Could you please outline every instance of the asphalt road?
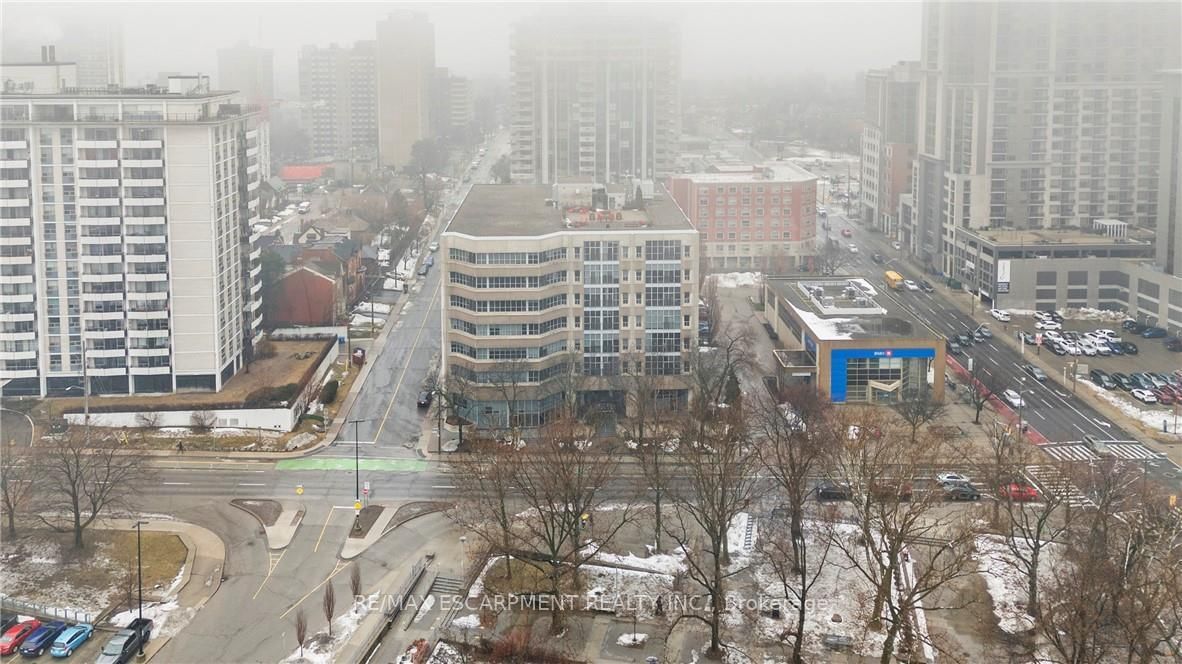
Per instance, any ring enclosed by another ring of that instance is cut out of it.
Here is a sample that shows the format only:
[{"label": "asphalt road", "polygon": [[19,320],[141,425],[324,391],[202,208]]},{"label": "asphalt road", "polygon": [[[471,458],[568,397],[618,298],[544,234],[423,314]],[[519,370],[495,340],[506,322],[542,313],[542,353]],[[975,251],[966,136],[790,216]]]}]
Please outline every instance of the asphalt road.
[{"label": "asphalt road", "polygon": [[[366,457],[414,457],[413,446],[419,437],[427,411],[416,406],[419,393],[427,384],[430,372],[437,364],[441,341],[440,291],[442,282],[442,258],[435,254],[436,263],[424,277],[417,277],[406,296],[407,304],[395,321],[385,345],[367,360],[374,364],[346,419],[362,421],[343,427],[336,441],[324,454],[330,456],[353,456],[353,440],[360,441],[358,455]],[[448,223],[474,184],[487,182],[490,169],[500,156],[508,151],[508,135],[504,132],[491,141],[487,154],[470,174],[471,180],[444,197],[442,219]],[[444,223],[438,226],[431,240],[436,240]]]}]

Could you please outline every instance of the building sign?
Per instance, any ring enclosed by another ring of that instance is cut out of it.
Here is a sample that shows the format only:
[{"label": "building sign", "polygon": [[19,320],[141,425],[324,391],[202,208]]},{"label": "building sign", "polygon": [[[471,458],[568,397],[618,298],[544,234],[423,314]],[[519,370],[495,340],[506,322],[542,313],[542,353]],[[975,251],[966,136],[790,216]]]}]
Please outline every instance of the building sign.
[{"label": "building sign", "polygon": [[1011,262],[1008,258],[1003,260],[998,260],[996,268],[997,272],[996,281],[996,293],[1001,294],[1008,293],[1010,288],[1011,274]]}]

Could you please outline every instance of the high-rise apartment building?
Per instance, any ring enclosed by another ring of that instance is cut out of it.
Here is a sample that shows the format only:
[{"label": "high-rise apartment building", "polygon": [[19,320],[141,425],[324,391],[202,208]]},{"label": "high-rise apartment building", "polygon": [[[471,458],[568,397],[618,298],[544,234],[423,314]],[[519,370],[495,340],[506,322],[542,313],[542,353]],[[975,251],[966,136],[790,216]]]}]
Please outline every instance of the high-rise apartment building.
[{"label": "high-rise apartment building", "polygon": [[701,234],[702,268],[706,270],[755,269],[772,273],[783,273],[808,267],[816,253],[816,176],[804,169],[787,162],[773,162],[768,164],[706,173],[670,175],[668,188],[674,199]]},{"label": "high-rise apartment building", "polygon": [[[249,361],[262,332],[260,251],[251,227],[258,217],[257,188],[268,173],[268,128],[253,108],[234,103],[234,96],[180,78],[167,88],[87,90],[68,80],[56,88],[44,86],[31,92],[0,91],[0,348],[0,379],[7,394],[61,394],[87,380],[94,394],[159,393],[181,390],[217,390]],[[37,77],[5,67],[5,77]]]},{"label": "high-rise apartment building", "polygon": [[[1182,69],[1163,72],[1164,91],[1162,101],[1162,130],[1160,175],[1157,230],[1157,263],[1167,274],[1182,279]],[[1178,318],[1182,322],[1182,302],[1178,302]]]},{"label": "high-rise apartment building", "polygon": [[607,411],[622,414],[630,410],[629,391],[643,376],[660,405],[683,408],[690,400],[688,373],[691,353],[697,350],[698,312],[698,234],[678,207],[662,190],[641,209],[612,209],[604,190],[579,184],[555,185],[475,185],[441,237],[443,278],[442,299],[443,372],[453,384],[463,384],[462,416],[484,428],[504,430],[537,427],[566,406],[576,406],[581,413]]},{"label": "high-rise apartment building", "polygon": [[243,41],[234,46],[218,50],[218,89],[239,92],[246,103],[261,106],[265,109],[275,100],[274,89],[273,50],[250,46]]},{"label": "high-rise apartment building", "polygon": [[446,68],[436,68],[436,74],[433,84],[433,107],[431,113],[431,119],[434,124],[433,133],[437,136],[446,136],[467,130],[474,119],[474,101],[472,83],[468,78],[454,75]]},{"label": "high-rise apartment building", "polygon": [[608,184],[630,178],[651,180],[672,172],[679,131],[680,44],[673,25],[657,21],[600,20],[585,17],[563,24],[540,18],[516,24],[511,39],[511,171],[514,182],[553,183],[568,177],[584,177]]},{"label": "high-rise apartment building", "polygon": [[372,41],[360,41],[350,48],[342,48],[334,44],[326,48],[310,46],[302,47],[299,59],[299,78],[302,124],[309,137],[311,154],[316,157],[346,158],[351,157],[372,157],[378,142],[377,43]]},{"label": "high-rise apartment building", "polygon": [[435,50],[434,27],[422,13],[396,12],[377,24],[377,32],[378,156],[382,166],[401,168],[409,162],[414,143],[430,136],[432,129],[431,113],[433,84],[435,76]]},{"label": "high-rise apartment building", "polygon": [[899,239],[897,216],[899,197],[911,192],[912,163],[915,155],[919,82],[919,62],[901,62],[890,68],[866,72],[863,77],[865,109],[861,148],[860,188],[862,221],[895,239]]},{"label": "high-rise apartment building", "polygon": [[925,263],[956,275],[962,271],[955,255],[956,229],[1090,227],[1094,220],[1113,219],[1148,228],[1156,222],[1162,115],[1159,70],[1179,67],[1178,38],[1182,7],[1176,3],[963,3],[927,2],[923,13],[918,144],[913,176],[914,249]]}]

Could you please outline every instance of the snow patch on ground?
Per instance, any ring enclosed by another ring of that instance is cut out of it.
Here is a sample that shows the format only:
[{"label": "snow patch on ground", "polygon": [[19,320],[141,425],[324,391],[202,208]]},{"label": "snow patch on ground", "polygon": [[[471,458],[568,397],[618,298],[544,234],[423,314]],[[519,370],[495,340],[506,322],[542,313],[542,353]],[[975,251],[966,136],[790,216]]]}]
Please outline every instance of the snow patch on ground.
[{"label": "snow patch on ground", "polygon": [[594,557],[596,561],[612,564],[638,568],[664,574],[675,574],[686,569],[684,553],[672,554],[655,554],[645,558],[635,556],[630,552],[624,555],[601,552]]},{"label": "snow patch on ground", "polygon": [[620,635],[616,641],[616,645],[628,647],[644,645],[648,639],[648,634],[644,633],[626,633]]},{"label": "snow patch on ground", "polygon": [[[0,586],[5,596],[71,612],[88,613],[95,617],[110,605],[118,590],[114,583],[102,588],[76,586],[63,578],[79,568],[77,563],[63,562],[63,552],[57,542],[47,538],[29,538],[6,543],[0,554]],[[119,563],[97,552],[86,566],[106,570],[109,578],[114,579],[120,574]]]},{"label": "snow patch on ground", "polygon": [[[278,439],[286,433],[266,430],[217,427],[199,435],[210,437],[249,436]],[[194,431],[186,427],[164,427],[155,430],[153,435],[161,437],[188,437],[194,435]]]},{"label": "snow patch on ground", "polygon": [[437,644],[427,664],[462,664],[467,661],[456,648],[440,640]]},{"label": "snow patch on ground", "polygon": [[[1019,634],[1034,628],[1033,618],[1027,614],[1027,580],[1004,539],[996,535],[980,535],[975,541],[977,553],[978,570],[985,582],[993,603],[1000,628],[1007,633]],[[1039,569],[1040,583],[1046,583],[1054,577],[1052,571],[1058,563],[1058,554],[1053,545],[1045,545],[1041,555]]]},{"label": "snow patch on ground", "polygon": [[[731,558],[731,565],[729,569],[733,570],[747,566],[749,562],[751,552],[756,546],[758,535],[758,529],[752,517],[747,513],[741,512],[736,514],[728,528],[727,535],[728,550]],[[752,536],[750,549],[745,544],[749,522],[752,529]]]},{"label": "snow patch on ground", "polygon": [[452,626],[461,629],[478,629],[480,626],[480,621],[478,615],[474,614],[467,615],[457,618],[452,621]]},{"label": "snow patch on ground", "polygon": [[654,616],[655,608],[655,597],[668,594],[672,591],[673,575],[652,572],[645,572],[593,565],[584,565],[581,569],[584,582],[589,588],[584,597],[586,606],[590,608],[614,613],[616,608],[635,608],[639,619],[648,619]]},{"label": "snow patch on ground", "polygon": [[414,624],[419,623],[431,610],[435,603],[435,595],[429,594],[419,608],[413,621]]},{"label": "snow patch on ground", "polygon": [[726,273],[711,275],[707,279],[714,279],[718,288],[728,288],[749,287],[758,285],[762,273],[750,272],[737,272],[735,273]]},{"label": "snow patch on ground", "polygon": [[281,664],[331,664],[337,661],[337,652],[349,641],[361,622],[367,614],[365,607],[377,601],[379,594],[375,593],[364,602],[355,602],[346,613],[334,619],[331,638],[323,638],[318,634],[310,639],[312,645],[304,647],[302,657],[299,648],[281,662]]},{"label": "snow patch on ground", "polygon": [[1077,309],[1069,308],[1060,312],[1063,318],[1071,320],[1084,320],[1107,321],[1120,322],[1130,317],[1126,312],[1120,311],[1102,310],[1084,307]]},{"label": "snow patch on ground", "polygon": [[497,560],[504,559],[498,555],[497,557],[490,557],[486,562],[484,567],[473,583],[469,588],[467,595],[469,599],[480,597],[483,593],[484,589],[484,577],[490,570]]},{"label": "snow patch on ground", "polygon": [[1104,389],[1088,380],[1084,379],[1077,381],[1090,388],[1102,399],[1118,409],[1127,416],[1141,422],[1157,431],[1161,431],[1163,419],[1166,423],[1166,431],[1177,436],[1182,436],[1182,418],[1176,422],[1171,410],[1143,408],[1124,396]]}]

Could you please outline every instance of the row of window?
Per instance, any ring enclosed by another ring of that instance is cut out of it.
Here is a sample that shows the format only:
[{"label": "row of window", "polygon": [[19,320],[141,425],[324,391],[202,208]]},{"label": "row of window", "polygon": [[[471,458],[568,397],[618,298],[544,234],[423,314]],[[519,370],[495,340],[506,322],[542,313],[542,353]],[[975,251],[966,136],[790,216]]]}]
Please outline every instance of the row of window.
[{"label": "row of window", "polygon": [[459,272],[451,271],[449,277],[451,282],[474,288],[487,289],[512,289],[535,288],[566,282],[568,273],[564,271],[551,272],[538,276],[474,276]]},{"label": "row of window", "polygon": [[561,317],[538,323],[502,324],[477,324],[454,318],[450,319],[452,329],[461,331],[476,336],[535,336],[548,333],[554,330],[567,329],[568,321],[567,317]]},{"label": "row of window", "polygon": [[[541,264],[567,258],[568,250],[565,246],[538,252],[472,252],[452,247],[449,251],[449,259],[471,264],[490,265],[524,265]],[[643,257],[648,261],[672,261],[691,257],[691,246],[678,240],[651,240],[633,248],[635,258]],[[583,245],[574,247],[574,258],[592,262],[615,262],[628,257],[630,249],[626,246],[622,247],[618,241],[585,241]]]},{"label": "row of window", "polygon": [[512,360],[537,359],[568,350],[566,340],[560,340],[555,342],[537,347],[498,347],[490,348],[476,347],[453,341],[450,345],[451,353],[461,355],[480,360],[499,360],[503,361]]},{"label": "row of window", "polygon": [[477,371],[461,365],[454,365],[450,367],[450,371],[459,378],[476,384],[497,385],[539,383],[566,375],[570,371],[568,363],[562,362],[552,366],[537,370],[513,371],[498,370],[482,371]]},{"label": "row of window", "polygon": [[474,300],[456,295],[450,295],[450,306],[462,308],[481,313],[513,313],[543,311],[558,306],[567,305],[568,295],[564,293],[541,299],[531,300],[520,299],[516,300]]},{"label": "row of window", "polygon": [[492,265],[515,265],[540,264],[565,259],[567,255],[567,248],[562,247],[538,252],[497,252],[483,253],[471,252],[455,248],[449,250],[449,259],[471,264]]}]

